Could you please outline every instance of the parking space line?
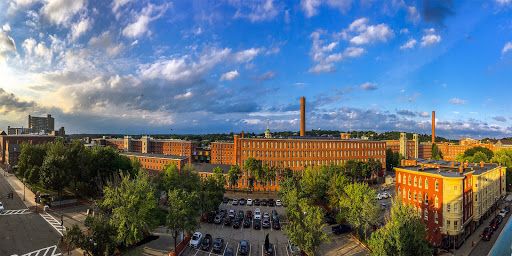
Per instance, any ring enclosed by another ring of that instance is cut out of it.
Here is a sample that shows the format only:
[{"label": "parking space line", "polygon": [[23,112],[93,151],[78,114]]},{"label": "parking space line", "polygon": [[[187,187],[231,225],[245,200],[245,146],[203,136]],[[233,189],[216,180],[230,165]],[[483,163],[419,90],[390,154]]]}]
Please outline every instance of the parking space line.
[{"label": "parking space line", "polygon": [[225,249],[222,255],[224,255],[226,250],[228,247],[227,247],[229,243],[230,242],[226,242]]},{"label": "parking space line", "polygon": [[239,249],[240,247],[240,243],[239,245],[238,243],[237,248],[236,256],[238,256]]}]

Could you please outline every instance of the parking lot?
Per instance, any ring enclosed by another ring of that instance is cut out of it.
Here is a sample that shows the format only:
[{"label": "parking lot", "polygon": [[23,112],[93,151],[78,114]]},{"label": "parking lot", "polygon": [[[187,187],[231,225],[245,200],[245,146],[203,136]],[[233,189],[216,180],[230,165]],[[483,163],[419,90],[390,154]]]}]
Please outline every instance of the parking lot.
[{"label": "parking lot", "polygon": [[263,250],[266,235],[269,234],[269,241],[273,246],[275,254],[273,255],[290,255],[286,248],[288,241],[281,226],[286,225],[285,214],[285,207],[281,206],[262,206],[232,205],[232,199],[226,204],[221,204],[218,209],[224,209],[228,212],[230,210],[234,210],[236,215],[241,210],[245,212],[249,210],[254,214],[256,208],[260,209],[262,216],[266,211],[271,215],[272,210],[276,210],[280,219],[281,229],[277,230],[273,229],[272,224],[270,228],[262,228],[258,230],[253,229],[252,222],[250,228],[244,228],[242,224],[238,229],[233,228],[231,225],[225,226],[224,223],[218,224],[202,222],[199,231],[204,236],[209,233],[215,241],[216,238],[224,238],[224,246],[221,253],[214,253],[212,250],[213,246],[212,245],[209,251],[204,251],[188,247],[183,251],[181,255],[223,255],[226,248],[232,248],[234,252],[234,255],[240,255],[239,250],[240,241],[247,241],[249,245],[249,251],[248,255],[263,255],[264,251]]}]

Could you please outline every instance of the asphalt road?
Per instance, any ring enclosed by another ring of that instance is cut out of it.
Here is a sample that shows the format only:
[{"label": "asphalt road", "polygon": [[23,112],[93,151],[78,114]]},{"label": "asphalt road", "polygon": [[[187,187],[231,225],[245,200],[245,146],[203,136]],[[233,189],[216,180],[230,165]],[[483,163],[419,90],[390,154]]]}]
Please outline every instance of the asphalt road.
[{"label": "asphalt road", "polygon": [[[505,216],[505,217],[503,221],[499,226],[497,230],[495,231],[490,240],[491,241],[486,241],[482,240],[478,243],[469,255],[472,256],[488,255],[491,250],[493,246],[497,240],[503,229],[506,225],[510,218],[511,214],[510,213]],[[478,233],[473,234],[472,236],[478,236],[482,234],[483,230],[479,228],[477,231]],[[492,215],[487,221],[492,220],[494,217],[494,212]],[[499,208],[504,208],[506,204],[504,204]]]},{"label": "asphalt road", "polygon": [[37,255],[52,256],[59,255],[60,251],[52,246],[57,245],[61,235],[40,215],[29,211],[23,203],[22,199],[14,193],[14,199],[7,199],[6,196],[12,189],[3,176],[0,176],[0,201],[3,203],[5,210],[0,216],[0,255],[24,255],[33,252],[31,255],[36,255],[36,251],[41,250]]}]

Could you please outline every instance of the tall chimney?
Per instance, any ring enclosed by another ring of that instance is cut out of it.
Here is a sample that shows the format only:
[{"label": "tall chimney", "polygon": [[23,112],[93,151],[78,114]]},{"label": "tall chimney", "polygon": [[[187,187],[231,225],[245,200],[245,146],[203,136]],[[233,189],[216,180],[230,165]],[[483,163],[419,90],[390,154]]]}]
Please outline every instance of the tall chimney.
[{"label": "tall chimney", "polygon": [[300,136],[305,136],[305,129],[306,131],[305,124],[305,115],[306,101],[305,97],[301,97],[301,121],[300,132]]},{"label": "tall chimney", "polygon": [[432,111],[432,144],[435,143],[435,111]]}]

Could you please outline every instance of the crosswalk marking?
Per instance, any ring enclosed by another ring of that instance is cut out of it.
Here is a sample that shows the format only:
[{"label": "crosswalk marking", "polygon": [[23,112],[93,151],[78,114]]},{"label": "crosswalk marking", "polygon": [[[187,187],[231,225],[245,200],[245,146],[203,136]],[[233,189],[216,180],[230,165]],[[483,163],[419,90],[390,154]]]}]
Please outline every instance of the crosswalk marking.
[{"label": "crosswalk marking", "polygon": [[54,217],[47,213],[40,213],[41,216],[53,227],[54,227],[57,232],[62,236],[63,236],[63,232],[67,231],[66,230],[64,226],[61,226],[61,222],[57,221]]},{"label": "crosswalk marking", "polygon": [[[57,251],[57,245],[53,245],[53,246],[48,247],[24,254],[21,256],[58,256],[62,255],[61,253]],[[51,254],[48,254],[49,253]]]},{"label": "crosswalk marking", "polygon": [[19,210],[5,210],[0,213],[0,215],[10,215],[27,214],[31,212],[27,209],[21,209]]}]

